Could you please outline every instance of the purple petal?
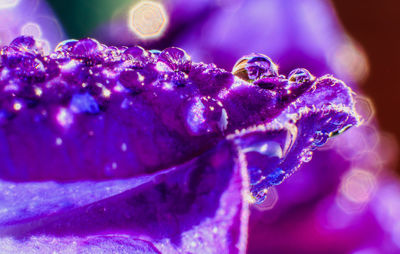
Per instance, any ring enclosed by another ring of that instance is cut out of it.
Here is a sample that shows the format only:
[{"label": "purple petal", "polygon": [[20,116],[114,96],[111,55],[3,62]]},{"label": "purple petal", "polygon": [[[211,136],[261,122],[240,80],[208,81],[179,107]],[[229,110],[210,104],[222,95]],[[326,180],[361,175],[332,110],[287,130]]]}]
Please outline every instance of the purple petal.
[{"label": "purple petal", "polygon": [[[7,219],[2,221],[0,233],[3,237],[11,237],[28,239],[28,246],[36,247],[33,242],[38,237],[45,241],[56,238],[56,242],[68,238],[85,237],[108,234],[127,234],[131,238],[151,242],[161,253],[203,252],[228,253],[243,253],[246,245],[248,212],[247,202],[245,198],[246,190],[245,170],[235,151],[229,143],[221,143],[216,148],[193,160],[180,166],[160,173],[144,180],[136,187],[123,192],[127,181],[117,181],[94,184],[79,182],[72,184],[57,184],[41,183],[21,185],[14,188],[9,184],[8,191],[2,192],[2,199],[8,199],[5,215]],[[15,207],[13,198],[8,197],[11,190],[22,199]],[[104,193],[102,197],[88,193],[89,190]],[[30,191],[33,192],[28,195],[24,194]],[[84,200],[78,199],[76,194]],[[6,238],[2,241],[11,241]],[[42,194],[44,189],[46,194]]]},{"label": "purple petal", "polygon": [[162,253],[158,251],[151,242],[135,239],[127,236],[107,235],[102,236],[93,236],[85,238],[73,237],[65,237],[61,238],[45,236],[36,236],[32,237],[28,240],[21,240],[10,238],[0,238],[0,249],[4,254],[9,253],[30,253],[34,254],[45,253],[76,253],[78,254],[105,253],[148,254],[158,254]]}]

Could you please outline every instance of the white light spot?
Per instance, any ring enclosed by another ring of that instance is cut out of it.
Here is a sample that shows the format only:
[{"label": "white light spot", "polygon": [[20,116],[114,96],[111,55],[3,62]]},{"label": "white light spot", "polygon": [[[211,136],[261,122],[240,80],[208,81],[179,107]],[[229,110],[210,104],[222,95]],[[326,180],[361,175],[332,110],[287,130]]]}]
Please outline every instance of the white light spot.
[{"label": "white light spot", "polygon": [[112,164],[112,169],[116,170],[115,169],[117,168],[117,164],[118,163],[114,162]]},{"label": "white light spot", "polygon": [[157,38],[163,34],[167,25],[168,21],[168,17],[164,8],[162,4],[150,1],[141,1],[134,6],[129,13],[128,25],[133,32],[139,37],[143,39]]},{"label": "white light spot", "polygon": [[103,87],[102,92],[103,97],[109,98],[111,94],[111,91],[108,89],[104,88]]},{"label": "white light spot", "polygon": [[121,148],[121,149],[123,152],[127,151],[127,147],[126,143],[122,143]]},{"label": "white light spot", "polygon": [[65,108],[60,108],[60,109],[57,114],[56,119],[57,121],[62,127],[66,128],[70,127],[73,122],[73,113],[69,110]]},{"label": "white light spot", "polygon": [[63,142],[61,138],[59,137],[57,137],[56,140],[56,145],[60,146],[60,144],[61,146]]},{"label": "white light spot", "polygon": [[15,102],[13,105],[13,109],[16,111],[18,111],[22,109],[22,104],[19,102]]},{"label": "white light spot", "polygon": [[35,88],[34,89],[35,95],[39,97],[42,95],[42,89],[37,87]]}]

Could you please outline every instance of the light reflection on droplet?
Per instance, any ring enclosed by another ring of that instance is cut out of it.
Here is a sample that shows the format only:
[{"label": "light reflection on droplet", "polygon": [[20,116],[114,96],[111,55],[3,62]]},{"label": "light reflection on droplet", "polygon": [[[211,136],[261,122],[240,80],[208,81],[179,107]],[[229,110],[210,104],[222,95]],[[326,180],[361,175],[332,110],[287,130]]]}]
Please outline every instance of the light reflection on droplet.
[{"label": "light reflection on droplet", "polygon": [[356,169],[352,169],[343,176],[340,186],[340,191],[339,195],[336,200],[339,207],[344,211],[348,213],[357,213],[362,211],[367,203],[368,203],[374,194],[376,190],[376,177],[370,172],[362,169],[358,169],[354,168]]},{"label": "light reflection on droplet", "polygon": [[122,143],[121,145],[121,149],[123,152],[127,151],[127,147],[126,143]]},{"label": "light reflection on droplet", "polygon": [[71,127],[70,126],[73,122],[73,113],[68,109],[64,108],[60,108],[56,116],[56,119],[59,124],[60,125],[65,128]]},{"label": "light reflection on droplet", "polygon": [[18,111],[22,109],[22,104],[19,102],[15,102],[13,105],[13,109],[16,111]]},{"label": "light reflection on droplet", "polygon": [[35,38],[39,38],[42,36],[42,32],[40,27],[38,24],[31,22],[29,22],[22,26],[21,31],[21,35],[30,36],[34,37]]},{"label": "light reflection on droplet", "polygon": [[131,30],[139,37],[144,39],[156,38],[162,35],[167,25],[168,21],[168,17],[166,12],[162,4],[150,1],[142,1],[137,4],[133,7],[129,13],[129,17],[128,24]]},{"label": "light reflection on droplet", "polygon": [[265,199],[262,203],[254,205],[257,210],[263,211],[270,210],[274,208],[278,201],[279,197],[278,193],[275,187],[273,186],[269,188]]},{"label": "light reflection on droplet", "polygon": [[63,142],[61,138],[59,137],[57,138],[56,139],[56,145],[58,146],[62,145]]},{"label": "light reflection on droplet", "polygon": [[13,7],[17,6],[19,4],[20,0],[0,0],[0,9],[12,8]]},{"label": "light reflection on droplet", "polygon": [[106,98],[109,98],[111,95],[111,91],[108,89],[107,88],[103,88],[102,91],[102,96]]}]

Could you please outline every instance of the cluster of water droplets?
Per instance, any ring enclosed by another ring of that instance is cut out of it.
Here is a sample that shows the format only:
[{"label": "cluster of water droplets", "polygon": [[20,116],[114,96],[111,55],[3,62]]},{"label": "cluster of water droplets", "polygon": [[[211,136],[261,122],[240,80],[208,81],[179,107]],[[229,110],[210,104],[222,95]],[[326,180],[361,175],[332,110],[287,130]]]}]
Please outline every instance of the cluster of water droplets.
[{"label": "cluster of water droplets", "polygon": [[[335,112],[333,116],[324,116],[330,114],[330,111],[323,111],[326,113],[316,118],[311,117],[307,119],[311,112],[316,112],[324,109],[317,109],[304,102],[301,96],[313,87],[316,88],[316,79],[307,69],[299,68],[292,70],[287,77],[279,74],[277,65],[267,56],[260,54],[253,54],[242,57],[238,60],[232,70],[232,73],[237,77],[254,85],[264,89],[273,90],[272,95],[275,99],[288,102],[288,107],[292,107],[295,111],[287,111],[281,118],[282,121],[286,121],[292,125],[297,131],[302,133],[289,143],[296,143],[293,147],[286,149],[278,145],[282,149],[277,152],[276,146],[271,145],[271,141],[259,142],[252,145],[240,143],[239,147],[242,147],[242,151],[246,156],[248,167],[251,189],[251,194],[255,202],[259,203],[264,200],[269,187],[280,183],[303,163],[309,162],[312,158],[314,150],[327,143],[329,138],[344,131],[348,126],[340,127],[346,122],[348,117],[348,113]],[[310,124],[306,121],[320,121],[315,123],[320,127],[305,128],[299,127],[303,124]],[[268,165],[257,162],[260,160],[269,160]],[[298,108],[304,108],[303,113],[298,112]],[[260,159],[262,154],[265,159]],[[255,157],[254,153],[260,154]],[[326,102],[329,107],[329,102]]]},{"label": "cluster of water droplets", "polygon": [[311,85],[315,78],[307,69],[299,68],[292,70],[287,77],[278,73],[278,67],[268,56],[261,54],[252,54],[241,57],[235,64],[231,72],[236,76],[248,82],[252,82],[262,88],[269,89],[284,89],[290,93],[295,90],[298,90]]},{"label": "cluster of water droplets", "polygon": [[9,118],[25,108],[33,107],[43,102],[60,104],[71,109],[72,113],[81,113],[96,114],[105,109],[115,93],[130,95],[134,95],[144,90],[146,86],[157,84],[162,88],[172,90],[177,87],[187,85],[192,64],[190,57],[184,50],[173,47],[161,51],[157,50],[146,50],[139,46],[125,47],[106,46],[91,38],[79,40],[67,40],[60,42],[52,53],[45,55],[32,37],[18,37],[11,44],[0,49],[0,83],[2,102],[0,106],[2,110],[2,116]]}]

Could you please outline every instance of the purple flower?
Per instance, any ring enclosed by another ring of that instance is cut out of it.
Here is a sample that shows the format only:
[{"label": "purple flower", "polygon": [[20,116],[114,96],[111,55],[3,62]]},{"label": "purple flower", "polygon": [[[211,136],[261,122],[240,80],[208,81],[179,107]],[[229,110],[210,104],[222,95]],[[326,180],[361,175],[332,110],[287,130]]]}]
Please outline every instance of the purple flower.
[{"label": "purple flower", "polygon": [[20,37],[1,49],[0,74],[1,99],[0,160],[1,239],[0,248],[9,252],[42,252],[62,250],[81,253],[90,253],[101,247],[105,252],[168,253],[244,253],[247,245],[247,228],[250,202],[262,203],[269,187],[280,183],[300,167],[302,163],[310,161],[314,150],[350,127],[358,124],[358,116],[354,111],[353,91],[342,82],[328,75],[316,78],[304,69],[294,69],[287,78],[280,74],[272,60],[261,54],[252,54],[239,59],[232,74],[211,64],[195,63],[184,50],[172,47],[159,52],[145,50],[140,47],[116,47],[103,45],[93,39],[71,40],[60,43],[55,52],[45,55],[32,37]]},{"label": "purple flower", "polygon": [[341,26],[329,0],[289,0],[207,1],[185,2],[176,0],[165,2],[165,7],[170,15],[169,24],[165,34],[158,40],[150,40],[143,42],[136,38],[127,27],[125,17],[104,26],[98,36],[105,40],[115,43],[145,43],[151,47],[164,47],[172,44],[184,48],[198,61],[212,62],[223,68],[230,70],[238,58],[252,52],[263,52],[272,57],[279,65],[281,72],[286,73],[297,67],[305,67],[318,76],[330,73],[343,80],[357,91],[356,107],[361,114],[364,122],[361,127],[352,129],[338,138],[329,140],[325,146],[314,151],[315,157],[312,161],[281,185],[271,188],[264,203],[252,205],[249,227],[249,253],[320,253],[330,249],[334,253],[375,253],[395,253],[400,247],[399,214],[395,212],[399,201],[397,197],[399,182],[391,172],[391,163],[395,158],[394,152],[396,145],[391,136],[380,131],[374,118],[374,109],[370,100],[361,95],[360,88],[356,86],[368,73],[368,63],[363,52]]}]

